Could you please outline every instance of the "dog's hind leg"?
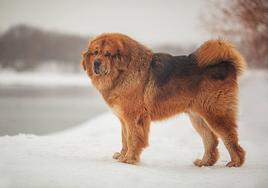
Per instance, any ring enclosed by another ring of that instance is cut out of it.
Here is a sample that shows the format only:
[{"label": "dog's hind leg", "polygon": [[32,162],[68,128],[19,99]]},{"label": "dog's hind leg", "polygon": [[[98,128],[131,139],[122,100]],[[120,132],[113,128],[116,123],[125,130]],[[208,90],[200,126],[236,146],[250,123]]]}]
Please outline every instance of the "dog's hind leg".
[{"label": "dog's hind leg", "polygon": [[218,153],[217,144],[218,146],[218,141],[217,137],[210,129],[207,125],[205,121],[198,115],[194,113],[189,113],[189,116],[193,126],[198,133],[199,133],[202,138],[203,143],[204,147],[204,154],[202,159],[196,159],[194,162],[195,165],[200,167],[203,166],[211,166],[215,164],[217,162],[219,154]]},{"label": "dog's hind leg", "polygon": [[226,166],[231,167],[237,167],[241,166],[244,162],[245,158],[245,152],[241,146],[238,143],[237,127],[235,122],[235,118],[233,117],[232,112],[230,112],[225,115],[216,115],[212,113],[207,113],[206,121],[208,122],[209,126],[223,141],[225,146],[230,154],[231,160]]}]

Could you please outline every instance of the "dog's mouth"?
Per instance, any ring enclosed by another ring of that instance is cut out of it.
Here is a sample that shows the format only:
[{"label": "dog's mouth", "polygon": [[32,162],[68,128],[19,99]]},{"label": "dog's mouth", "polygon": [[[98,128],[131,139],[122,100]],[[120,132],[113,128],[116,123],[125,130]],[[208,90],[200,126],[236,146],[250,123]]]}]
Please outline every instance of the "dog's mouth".
[{"label": "dog's mouth", "polygon": [[101,72],[99,68],[94,67],[93,70],[96,75],[99,75]]},{"label": "dog's mouth", "polygon": [[100,67],[96,68],[95,66],[93,69],[94,74],[97,76],[101,76],[108,75],[109,71],[107,69]]}]

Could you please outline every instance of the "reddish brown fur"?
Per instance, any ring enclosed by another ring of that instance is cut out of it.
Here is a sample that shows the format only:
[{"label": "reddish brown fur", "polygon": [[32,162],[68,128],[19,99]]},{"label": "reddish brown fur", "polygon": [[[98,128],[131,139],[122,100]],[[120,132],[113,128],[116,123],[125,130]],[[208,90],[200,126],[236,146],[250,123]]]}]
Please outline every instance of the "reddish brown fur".
[{"label": "reddish brown fur", "polygon": [[205,42],[196,52],[198,64],[201,66],[206,66],[210,64],[216,63],[218,59],[230,60],[233,62],[237,72],[238,76],[240,76],[244,71],[246,67],[246,64],[244,59],[240,54],[235,48],[234,45],[227,41],[221,40],[210,40],[206,42]]},{"label": "reddish brown fur", "polygon": [[[88,50],[83,53],[82,65],[91,79],[93,84],[100,92],[107,103],[113,110],[120,120],[122,125],[122,151],[114,153],[114,158],[122,162],[133,164],[139,161],[141,152],[148,144],[148,135],[151,121],[164,119],[182,112],[188,113],[192,122],[194,127],[201,136],[205,147],[205,152],[202,160],[198,159],[193,163],[198,166],[211,166],[218,160],[218,152],[217,147],[218,141],[218,137],[222,139],[231,156],[231,160],[226,166],[237,167],[243,164],[245,156],[245,152],[238,143],[236,118],[237,114],[237,93],[238,89],[237,76],[242,74],[245,64],[243,58],[230,43],[220,40],[212,40],[207,42],[203,45],[191,56],[173,56],[162,54],[155,54],[149,49],[129,37],[122,34],[113,33],[111,34],[103,34],[97,37],[90,42]],[[95,65],[93,66],[97,59],[100,63],[99,73],[94,73]]]}]

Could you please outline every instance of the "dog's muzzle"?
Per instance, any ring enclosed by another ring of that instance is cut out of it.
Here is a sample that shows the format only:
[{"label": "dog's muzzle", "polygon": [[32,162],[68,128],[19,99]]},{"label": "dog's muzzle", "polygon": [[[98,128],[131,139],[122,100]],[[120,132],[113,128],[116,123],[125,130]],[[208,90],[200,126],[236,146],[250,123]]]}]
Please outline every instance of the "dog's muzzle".
[{"label": "dog's muzzle", "polygon": [[100,74],[100,70],[101,62],[99,60],[95,60],[94,63],[94,73],[96,74]]}]

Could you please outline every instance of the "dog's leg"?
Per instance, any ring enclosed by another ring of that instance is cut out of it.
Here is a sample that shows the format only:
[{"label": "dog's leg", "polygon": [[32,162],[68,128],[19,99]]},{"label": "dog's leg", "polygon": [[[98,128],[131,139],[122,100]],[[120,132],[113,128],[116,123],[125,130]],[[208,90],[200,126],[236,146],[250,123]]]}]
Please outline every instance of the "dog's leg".
[{"label": "dog's leg", "polygon": [[218,140],[215,134],[211,131],[202,118],[198,115],[194,113],[190,113],[189,115],[193,126],[198,133],[199,133],[202,138],[203,143],[204,147],[204,154],[202,159],[196,159],[194,162],[195,165],[200,167],[203,166],[211,166],[215,164],[218,159],[219,154],[218,153],[217,144],[218,146]]},{"label": "dog's leg", "polygon": [[119,160],[124,158],[127,152],[127,137],[126,133],[127,134],[125,125],[122,119],[120,117],[121,127],[122,130],[121,131],[122,147],[122,148],[120,152],[115,152],[113,156],[114,159],[118,159]]},{"label": "dog's leg", "polygon": [[144,147],[145,148],[148,144],[148,135],[149,131],[150,121],[149,117],[146,115],[139,115],[141,116],[136,116],[133,118],[125,118],[126,125],[127,139],[127,152],[125,156],[119,158],[119,161],[122,162],[130,164],[134,164],[140,161],[140,155]]},{"label": "dog's leg", "polygon": [[235,117],[234,119],[230,112],[230,114],[228,115],[222,116],[210,114],[207,115],[206,120],[213,131],[214,132],[223,140],[224,144],[228,151],[230,155],[231,161],[227,163],[227,165],[225,166],[232,167],[237,167],[241,166],[244,162],[245,158],[245,152],[241,146],[238,143],[237,127],[235,121]]}]

